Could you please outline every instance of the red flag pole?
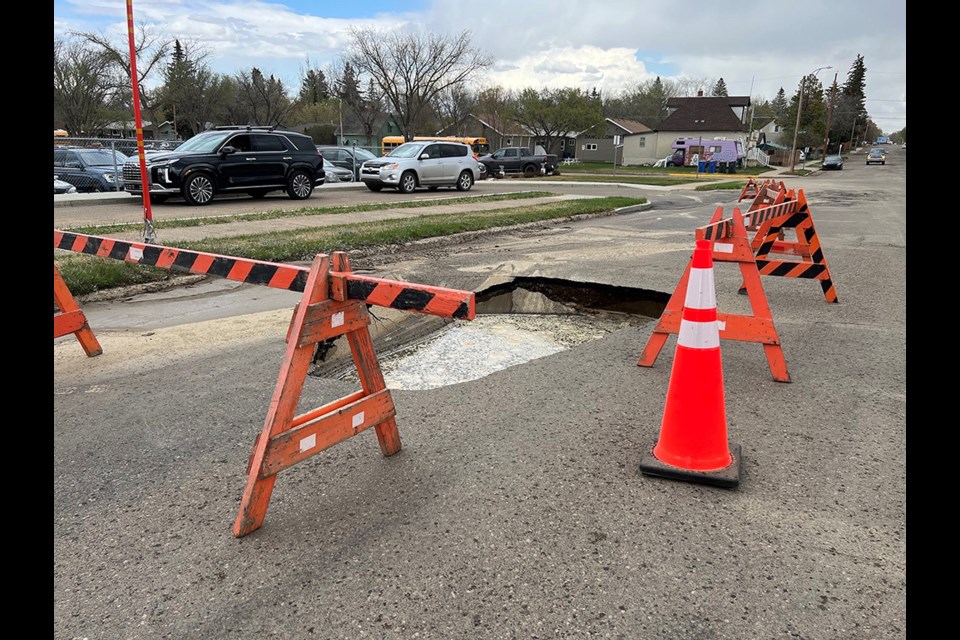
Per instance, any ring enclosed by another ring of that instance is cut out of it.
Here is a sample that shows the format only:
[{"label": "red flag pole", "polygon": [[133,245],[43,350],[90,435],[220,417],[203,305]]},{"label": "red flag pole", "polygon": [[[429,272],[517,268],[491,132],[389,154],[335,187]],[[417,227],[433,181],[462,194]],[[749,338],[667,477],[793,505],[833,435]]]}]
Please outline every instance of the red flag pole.
[{"label": "red flag pole", "polygon": [[156,243],[154,232],[148,180],[145,161],[141,110],[140,106],[138,76],[136,64],[136,54],[134,38],[134,25],[132,0],[126,0],[128,33],[132,87],[132,94],[137,140],[137,147],[141,178],[144,218],[144,242],[151,243]]}]

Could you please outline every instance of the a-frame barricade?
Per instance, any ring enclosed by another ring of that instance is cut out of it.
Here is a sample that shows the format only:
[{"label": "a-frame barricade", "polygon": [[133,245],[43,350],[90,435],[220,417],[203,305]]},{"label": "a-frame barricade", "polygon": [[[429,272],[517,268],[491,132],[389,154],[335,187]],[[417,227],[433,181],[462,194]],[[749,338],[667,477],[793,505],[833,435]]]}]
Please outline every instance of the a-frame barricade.
[{"label": "a-frame barricade", "polygon": [[[772,315],[761,281],[742,216],[738,208],[734,208],[731,218],[722,219],[722,208],[718,208],[707,225],[696,229],[696,239],[712,240],[712,261],[717,262],[733,262],[738,264],[753,315],[723,313],[718,310],[719,334],[721,339],[761,343],[773,378],[779,382],[790,382],[790,377]],[[678,284],[659,319],[638,361],[639,366],[652,367],[670,334],[679,334],[683,306],[692,263],[692,259],[687,264]]]},{"label": "a-frame barricade", "polygon": [[[275,481],[279,472],[373,426],[383,455],[390,456],[400,451],[401,443],[395,419],[395,408],[375,354],[369,330],[370,317],[365,303],[345,299],[346,291],[342,275],[350,271],[347,255],[337,251],[333,256],[332,271],[329,258],[324,255],[317,256],[308,276],[302,300],[296,307],[288,332],[286,352],[264,427],[254,446],[248,467],[248,479],[233,532],[239,538],[262,526]],[[316,344],[324,340],[346,335],[361,382],[361,391],[300,415],[295,413]],[[337,271],[340,277],[330,277]]]},{"label": "a-frame barricade", "polygon": [[[370,316],[367,307],[373,305],[468,321],[476,318],[475,295],[471,292],[352,274],[346,252],[317,255],[309,269],[301,266],[254,260],[54,230],[54,248],[184,272],[215,275],[236,281],[303,293],[287,329],[285,354],[265,421],[248,461],[247,482],[232,533],[239,538],[261,527],[278,473],[342,441],[374,427],[383,455],[391,456],[401,450],[392,397],[385,384],[369,330]],[[317,343],[341,336],[347,338],[359,376],[361,389],[338,400],[296,416],[302,390]]]},{"label": "a-frame barricade", "polygon": [[749,198],[754,198],[757,196],[759,188],[757,181],[753,178],[749,178],[746,184],[741,191],[737,203]]},{"label": "a-frame barricade", "polygon": [[55,264],[54,267],[54,282],[53,291],[54,301],[59,311],[54,313],[54,339],[73,333],[88,357],[93,357],[102,354],[102,348],[89,325],[85,315],[73,297]]},{"label": "a-frame barricade", "polygon": [[[805,195],[801,188],[795,198],[750,211],[750,226],[757,228],[751,243],[759,273],[764,276],[775,276],[818,280],[827,303],[839,303],[834,283],[832,279]],[[796,241],[786,241],[784,232],[792,228],[796,236]],[[795,256],[799,259],[770,258],[770,254]]]}]

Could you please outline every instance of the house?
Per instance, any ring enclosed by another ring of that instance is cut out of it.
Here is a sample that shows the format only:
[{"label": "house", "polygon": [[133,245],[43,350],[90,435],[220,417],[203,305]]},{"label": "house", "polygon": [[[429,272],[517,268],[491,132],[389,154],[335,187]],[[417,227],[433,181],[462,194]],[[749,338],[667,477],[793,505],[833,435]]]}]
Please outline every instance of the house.
[{"label": "house", "polygon": [[[643,164],[635,159],[645,155],[649,145],[653,146],[657,137],[656,133],[648,127],[638,121],[619,118],[606,118],[606,127],[602,135],[598,135],[594,132],[584,132],[573,140],[574,146],[572,156],[584,162],[615,162],[619,165],[623,165],[626,158],[634,158],[629,164]],[[656,158],[652,157],[648,164],[655,162]]]},{"label": "house", "polygon": [[[730,96],[706,97],[700,90],[696,97],[677,97],[668,99],[667,106],[669,113],[653,135],[642,133],[628,135],[624,141],[622,164],[633,165],[651,164],[672,154],[671,144],[678,138],[729,139],[741,139],[745,149],[750,127],[746,122],[746,113],[751,104],[750,96]],[[634,136],[644,136],[642,147],[639,140],[633,140]]]},{"label": "house", "polygon": [[[136,125],[134,121],[127,121],[123,122],[115,122],[106,124],[96,133],[96,137],[107,138],[127,138],[136,139]],[[152,121],[142,121],[144,139],[168,140],[171,141],[177,140],[176,132],[172,121],[165,121],[156,127],[156,135],[155,135]]]}]

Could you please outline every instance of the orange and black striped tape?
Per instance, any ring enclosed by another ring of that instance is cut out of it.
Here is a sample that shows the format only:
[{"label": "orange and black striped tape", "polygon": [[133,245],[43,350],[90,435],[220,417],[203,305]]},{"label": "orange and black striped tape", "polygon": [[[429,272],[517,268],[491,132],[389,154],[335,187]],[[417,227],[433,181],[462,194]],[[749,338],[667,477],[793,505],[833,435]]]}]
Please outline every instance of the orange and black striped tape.
[{"label": "orange and black striped tape", "polygon": [[[54,248],[177,271],[217,276],[236,281],[299,292],[304,291],[310,269],[303,267],[213,254],[54,230]],[[393,281],[357,275],[347,272],[332,272],[331,277],[346,280],[346,292],[349,299],[385,307],[459,319],[473,319],[475,315],[475,297],[473,292]]]}]

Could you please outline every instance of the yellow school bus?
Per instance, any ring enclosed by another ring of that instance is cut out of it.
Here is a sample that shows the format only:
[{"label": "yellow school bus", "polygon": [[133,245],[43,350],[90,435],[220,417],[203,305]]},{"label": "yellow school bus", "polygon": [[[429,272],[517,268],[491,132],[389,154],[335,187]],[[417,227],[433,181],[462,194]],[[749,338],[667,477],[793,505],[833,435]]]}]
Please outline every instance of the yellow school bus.
[{"label": "yellow school bus", "polygon": [[[490,152],[489,143],[485,137],[432,136],[415,136],[412,141],[428,141],[432,140],[443,141],[452,141],[464,143],[470,145],[473,150],[475,158]],[[382,138],[382,151],[381,155],[386,155],[394,148],[406,142],[403,136],[386,136]]]}]

